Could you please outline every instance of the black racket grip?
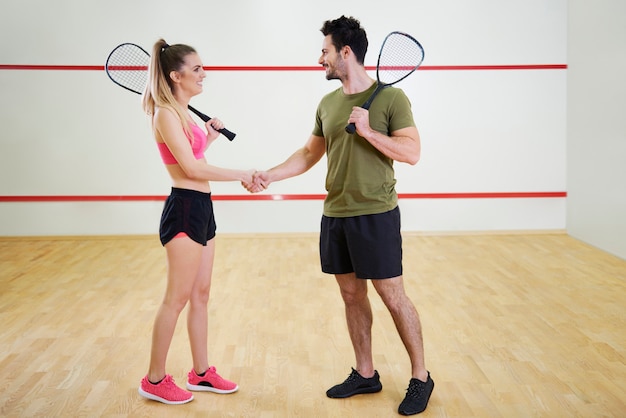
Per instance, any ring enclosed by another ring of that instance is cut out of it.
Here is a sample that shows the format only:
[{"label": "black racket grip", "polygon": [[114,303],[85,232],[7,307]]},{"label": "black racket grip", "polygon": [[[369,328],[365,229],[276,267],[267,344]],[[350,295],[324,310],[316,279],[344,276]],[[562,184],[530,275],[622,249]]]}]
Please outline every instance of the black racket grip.
[{"label": "black racket grip", "polygon": [[[373,101],[380,91],[385,88],[389,86],[389,85],[382,84],[380,81],[377,81],[377,86],[375,90],[368,99],[361,107],[362,108],[368,110],[369,110],[370,107]],[[356,131],[356,127],[354,123],[350,123],[345,127],[345,131],[350,134],[354,134]]]},{"label": "black racket grip", "polygon": [[232,132],[225,128],[223,128],[219,130],[219,132],[231,141],[233,141],[236,135],[236,134]]},{"label": "black racket grip", "polygon": [[[211,118],[205,114],[201,112],[189,105],[188,108],[190,110],[203,120],[204,122],[208,122]],[[223,128],[219,130],[219,132],[226,137],[231,141],[235,138],[236,134],[232,132],[225,128]]]},{"label": "black racket grip", "polygon": [[[368,101],[361,106],[364,109],[369,109],[373,100],[377,94],[379,90],[377,89],[368,100]],[[354,134],[356,131],[356,127],[354,123],[350,123],[345,127],[345,131],[349,134]]]},{"label": "black racket grip", "polygon": [[[377,89],[368,100],[361,107],[364,109],[369,109],[373,100],[377,94],[379,90],[378,87]],[[356,131],[356,127],[354,123],[350,123],[345,127],[345,131],[349,134],[354,134]]]}]

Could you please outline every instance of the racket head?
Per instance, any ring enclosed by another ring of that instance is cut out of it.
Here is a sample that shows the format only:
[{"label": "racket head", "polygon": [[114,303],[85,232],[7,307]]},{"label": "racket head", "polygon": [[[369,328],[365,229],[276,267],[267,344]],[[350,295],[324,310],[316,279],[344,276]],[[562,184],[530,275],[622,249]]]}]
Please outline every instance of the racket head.
[{"label": "racket head", "polygon": [[395,31],[388,34],[384,40],[379,54],[376,73],[378,83],[387,86],[395,84],[409,76],[412,73],[421,65],[424,59],[424,50],[421,44],[413,37],[405,32]]},{"label": "racket head", "polygon": [[148,68],[150,61],[150,54],[140,46],[132,43],[123,43],[113,49],[107,58],[105,65],[105,71],[109,78],[116,84],[130,91],[138,94],[142,94],[146,86],[148,75]]}]

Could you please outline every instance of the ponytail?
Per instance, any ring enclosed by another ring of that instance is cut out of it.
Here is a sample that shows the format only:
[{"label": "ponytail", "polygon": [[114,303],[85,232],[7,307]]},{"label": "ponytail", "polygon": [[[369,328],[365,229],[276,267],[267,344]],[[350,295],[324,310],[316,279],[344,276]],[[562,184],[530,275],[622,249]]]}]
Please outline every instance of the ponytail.
[{"label": "ponytail", "polygon": [[173,82],[169,75],[173,71],[179,71],[184,64],[184,60],[187,55],[191,53],[196,53],[195,49],[186,45],[178,44],[170,46],[161,38],[153,45],[148,73],[148,81],[144,90],[142,100],[142,108],[149,115],[154,115],[156,107],[167,108],[173,111],[179,118],[188,137],[193,138],[187,110],[182,107],[175,98],[172,92]]}]

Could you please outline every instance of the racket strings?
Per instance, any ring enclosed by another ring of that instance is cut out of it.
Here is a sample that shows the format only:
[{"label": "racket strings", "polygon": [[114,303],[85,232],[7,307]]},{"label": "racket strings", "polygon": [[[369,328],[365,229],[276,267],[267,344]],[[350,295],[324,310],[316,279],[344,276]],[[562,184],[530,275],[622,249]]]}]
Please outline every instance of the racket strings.
[{"label": "racket strings", "polygon": [[106,66],[106,70],[113,81],[122,86],[137,93],[142,93],[147,83],[149,56],[145,51],[136,45],[128,44],[124,44],[115,49],[108,58]]},{"label": "racket strings", "polygon": [[386,39],[382,50],[380,54],[377,69],[378,80],[384,84],[393,84],[401,80],[413,72],[421,63],[424,57],[424,53],[422,47],[410,37],[400,33],[393,33]]}]

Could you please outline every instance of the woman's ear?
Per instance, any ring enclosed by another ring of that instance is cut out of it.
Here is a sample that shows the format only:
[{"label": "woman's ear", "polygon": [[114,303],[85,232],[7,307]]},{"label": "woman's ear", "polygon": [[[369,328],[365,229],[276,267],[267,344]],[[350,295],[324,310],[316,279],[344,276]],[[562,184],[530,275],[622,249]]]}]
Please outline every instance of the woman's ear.
[{"label": "woman's ear", "polygon": [[169,74],[170,79],[175,83],[178,83],[180,80],[180,74],[176,71],[172,70]]}]

